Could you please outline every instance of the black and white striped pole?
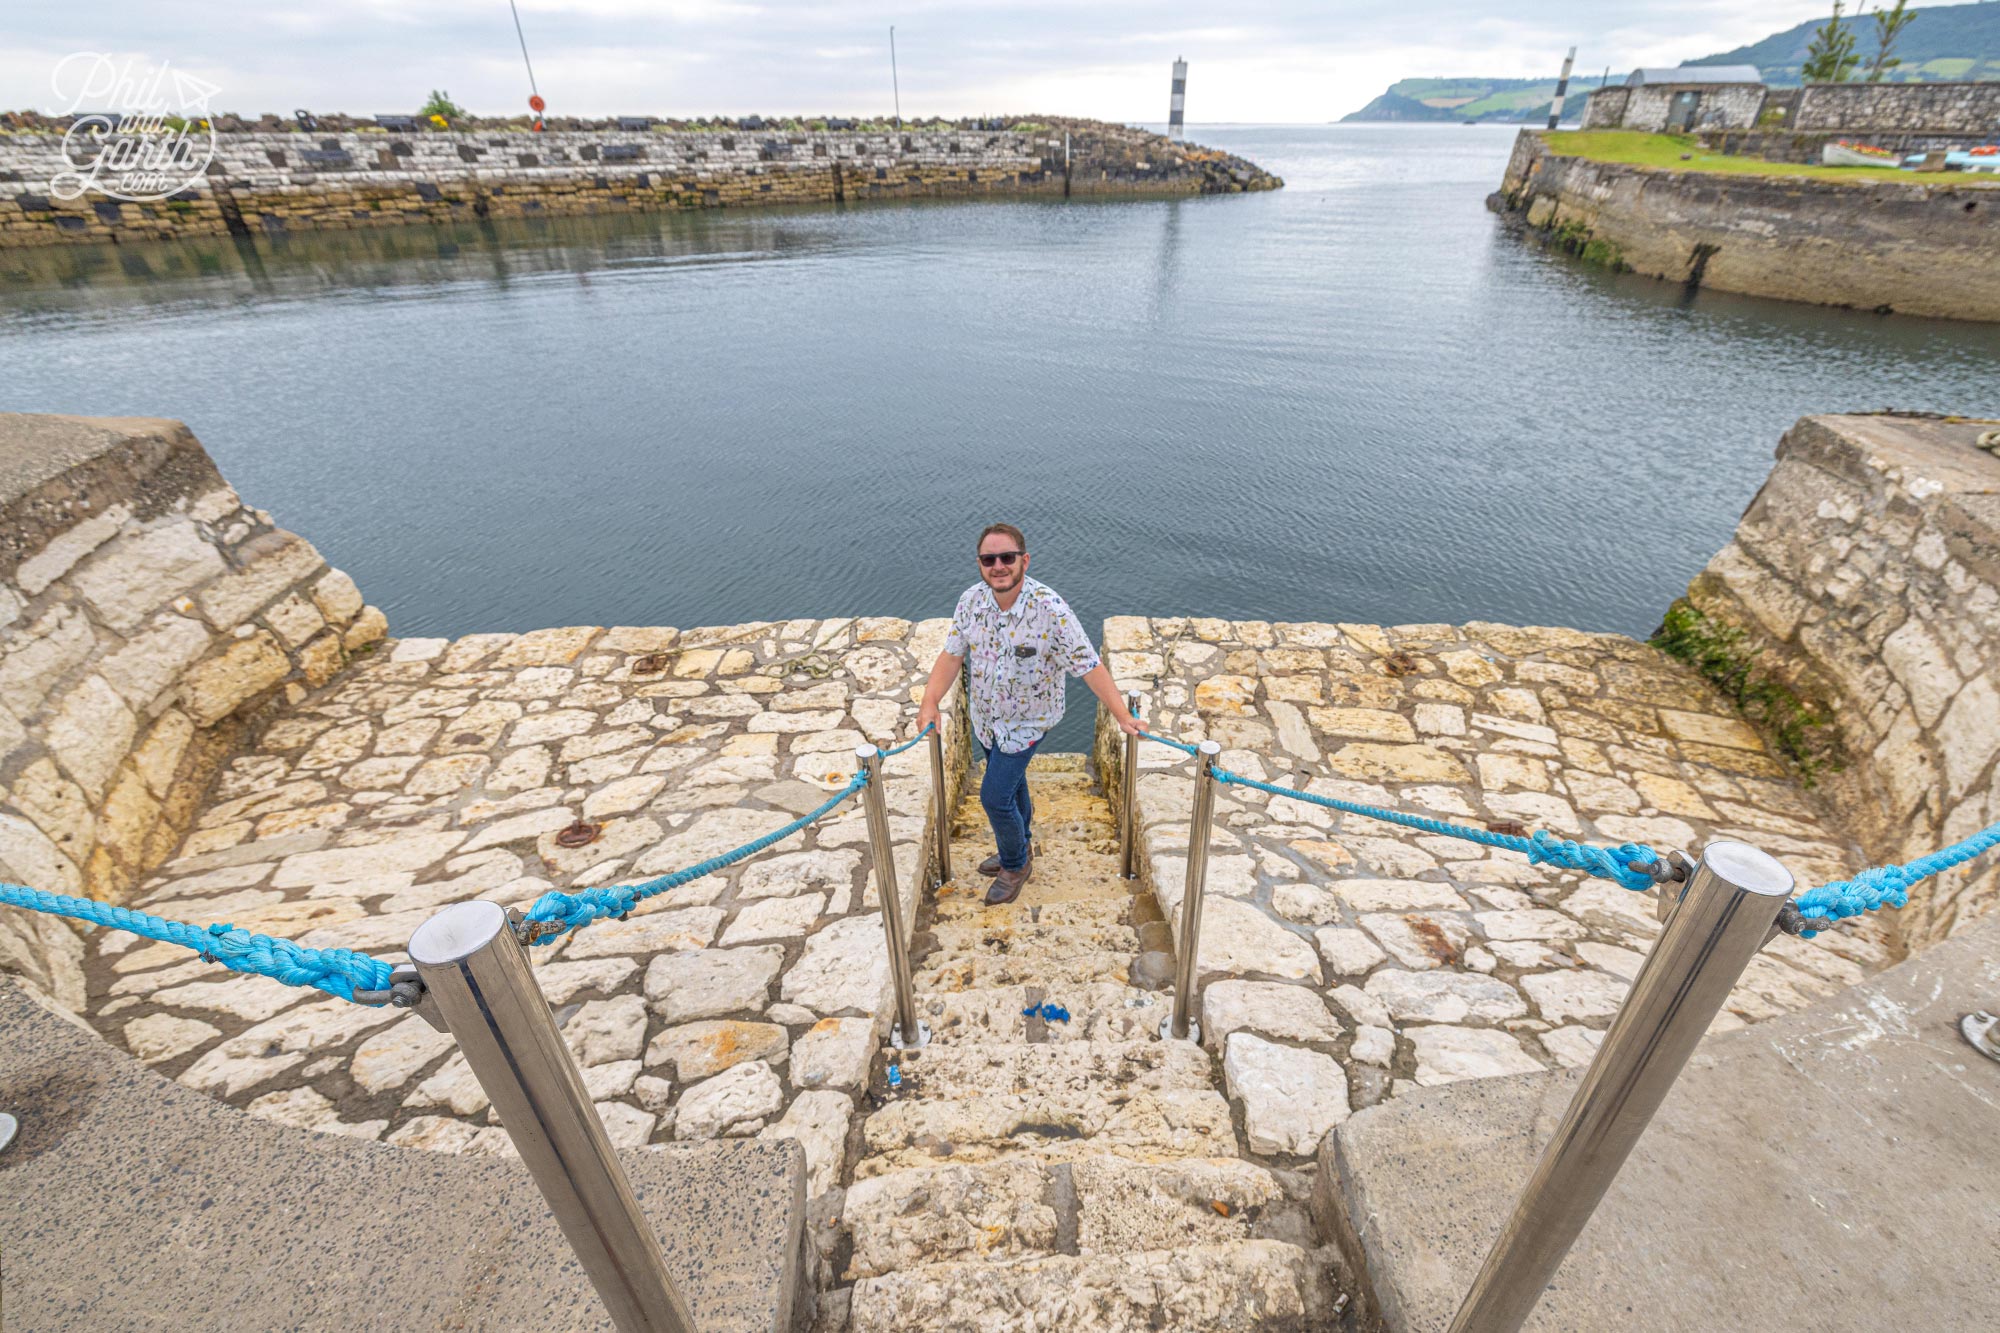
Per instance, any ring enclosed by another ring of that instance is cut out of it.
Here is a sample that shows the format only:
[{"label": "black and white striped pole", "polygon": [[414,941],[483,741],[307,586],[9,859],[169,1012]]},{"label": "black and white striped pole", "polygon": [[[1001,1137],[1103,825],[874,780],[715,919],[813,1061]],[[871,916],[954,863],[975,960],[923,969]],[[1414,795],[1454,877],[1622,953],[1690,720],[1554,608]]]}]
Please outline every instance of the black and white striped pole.
[{"label": "black and white striped pole", "polygon": [[1577,48],[1573,46],[1568,50],[1551,107],[1547,128],[1552,132],[1557,129],[1566,101],[1568,87]]},{"label": "black and white striped pole", "polygon": [[1187,64],[1184,58],[1177,58],[1173,66],[1168,136],[1171,141],[1180,141],[1183,137]]}]

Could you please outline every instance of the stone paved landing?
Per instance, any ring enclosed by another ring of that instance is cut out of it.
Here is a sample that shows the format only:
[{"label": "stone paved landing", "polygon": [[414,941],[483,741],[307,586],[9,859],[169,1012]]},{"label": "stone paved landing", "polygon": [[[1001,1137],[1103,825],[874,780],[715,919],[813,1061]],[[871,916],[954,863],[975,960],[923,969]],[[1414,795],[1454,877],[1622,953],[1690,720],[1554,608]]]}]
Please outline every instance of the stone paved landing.
[{"label": "stone paved landing", "polygon": [[[227,768],[184,846],[137,890],[134,906],[192,923],[216,922],[400,961],[411,932],[441,905],[474,897],[523,906],[551,888],[643,880],[733,848],[816,806],[853,774],[855,745],[911,732],[913,688],[941,644],[945,623],[862,618],[689,629],[583,627],[394,643],[289,711]],[[886,951],[858,800],[749,861],[651,900],[622,922],[599,922],[531,955],[615,1142],[627,1147],[723,1137],[790,1135],[806,1144],[815,1196],[835,1177],[850,1116],[885,1024]],[[182,1084],[297,1127],[449,1151],[512,1151],[450,1037],[400,1010],[364,1008],[268,980],[231,974],[174,949],[111,931],[95,937],[90,1018],[107,1037]],[[916,747],[884,766],[899,885],[907,903],[916,898],[931,791],[927,747]],[[582,820],[595,834],[581,847],[564,846],[558,833]]]},{"label": "stone paved landing", "polygon": [[[967,797],[953,829],[954,881],[939,891],[930,923],[917,939],[919,1008],[934,1032],[926,1050],[898,1057],[900,1090],[877,1073],[842,1208],[848,1289],[823,1302],[821,1330],[1294,1329],[1317,1327],[1334,1302],[1324,1253],[1313,1253],[1306,1178],[1242,1161],[1239,1135],[1208,1054],[1192,1043],[1159,1040],[1156,1029],[1170,1008],[1170,937],[1148,893],[1119,878],[1116,829],[1079,756],[1050,755],[1030,766],[1039,848],[1033,877],[1015,904],[988,909],[974,866],[994,849],[976,794]],[[1067,1022],[1022,1013],[1042,1003],[1066,1007]]]},{"label": "stone paved landing", "polygon": [[[1121,688],[1141,690],[1152,731],[1220,742],[1225,769],[1322,794],[1515,833],[1538,828],[1602,845],[1631,841],[1695,850],[1715,837],[1752,841],[1789,864],[1803,887],[1847,875],[1864,863],[1836,821],[1711,685],[1656,649],[1621,636],[1492,624],[1376,626],[1115,617],[1106,622],[1107,660]],[[1453,1080],[1586,1065],[1658,930],[1653,897],[1494,849],[1231,786],[1216,801],[1201,949],[1203,1038],[1221,1058],[1253,1153],[1283,1161],[1307,1155],[1355,1108]],[[1894,958],[1885,923],[1872,918],[1807,941],[1781,937],[1753,962],[1716,1023],[1721,1031],[1793,1011],[1862,979]],[[1192,762],[1150,741],[1140,745],[1138,811],[1148,881],[1171,919],[1184,889]],[[1123,749],[1101,724],[1100,762],[1115,768]]]}]

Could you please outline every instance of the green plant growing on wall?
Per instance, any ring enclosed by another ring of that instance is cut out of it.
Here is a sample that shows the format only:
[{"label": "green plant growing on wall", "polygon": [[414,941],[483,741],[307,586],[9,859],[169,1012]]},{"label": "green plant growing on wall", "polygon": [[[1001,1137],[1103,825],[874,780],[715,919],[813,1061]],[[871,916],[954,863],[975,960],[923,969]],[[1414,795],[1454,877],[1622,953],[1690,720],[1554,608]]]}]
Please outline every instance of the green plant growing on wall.
[{"label": "green plant growing on wall", "polygon": [[1861,58],[1855,51],[1855,35],[1852,29],[1842,25],[1845,7],[1844,0],[1836,0],[1829,22],[1816,31],[1801,71],[1804,82],[1845,82]]},{"label": "green plant growing on wall", "polygon": [[1867,66],[1866,82],[1880,83],[1890,69],[1900,66],[1903,62],[1891,54],[1902,32],[1917,17],[1916,12],[1907,9],[1907,0],[1897,0],[1892,10],[1884,11],[1878,8],[1871,13],[1876,27],[1877,50]]},{"label": "green plant growing on wall", "polygon": [[441,118],[448,123],[470,119],[471,113],[451,100],[447,91],[435,88],[419,111],[419,116],[426,118]]},{"label": "green plant growing on wall", "polygon": [[1710,618],[1685,598],[1675,600],[1651,643],[1668,655],[1691,665],[1733,700],[1746,719],[1766,729],[1778,751],[1795,765],[1808,788],[1822,769],[1843,770],[1846,761],[1830,710],[1809,700],[1757,664],[1758,649],[1747,644],[1744,630]]}]

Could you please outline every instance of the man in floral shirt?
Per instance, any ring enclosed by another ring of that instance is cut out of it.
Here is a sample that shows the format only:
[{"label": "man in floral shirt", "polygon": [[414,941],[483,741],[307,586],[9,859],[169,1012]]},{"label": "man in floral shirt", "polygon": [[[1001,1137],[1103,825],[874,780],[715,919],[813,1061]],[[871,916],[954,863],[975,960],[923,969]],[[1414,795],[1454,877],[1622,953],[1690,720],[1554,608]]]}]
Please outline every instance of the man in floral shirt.
[{"label": "man in floral shirt", "polygon": [[968,657],[971,661],[969,711],[974,735],[987,757],[980,795],[999,850],[979,866],[979,873],[995,877],[985,899],[990,906],[1014,901],[1032,872],[1032,810],[1026,772],[1037,745],[1064,713],[1064,672],[1081,678],[1127,734],[1139,729],[1077,617],[1058,593],[1028,576],[1029,555],[1020,529],[997,522],[983,530],[976,547],[982,581],[960,597],[945,645],[931,671],[918,714],[918,730],[937,719],[939,704]]}]

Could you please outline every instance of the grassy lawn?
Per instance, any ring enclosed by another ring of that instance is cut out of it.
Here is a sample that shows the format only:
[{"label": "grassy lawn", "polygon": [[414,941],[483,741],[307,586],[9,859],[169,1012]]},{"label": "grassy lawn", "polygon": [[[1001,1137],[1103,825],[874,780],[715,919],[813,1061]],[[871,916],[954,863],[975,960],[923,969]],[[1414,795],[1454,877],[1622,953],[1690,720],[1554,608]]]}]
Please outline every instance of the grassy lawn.
[{"label": "grassy lawn", "polygon": [[1556,155],[1579,156],[1602,162],[1677,170],[1774,177],[1804,177],[1845,182],[1881,180],[1905,183],[1949,184],[1955,187],[2000,188],[2000,176],[1954,172],[1947,175],[1919,175],[1892,167],[1835,167],[1778,163],[1702,150],[1693,137],[1649,134],[1631,131],[1577,131],[1549,133],[1545,138],[1550,151]]}]

